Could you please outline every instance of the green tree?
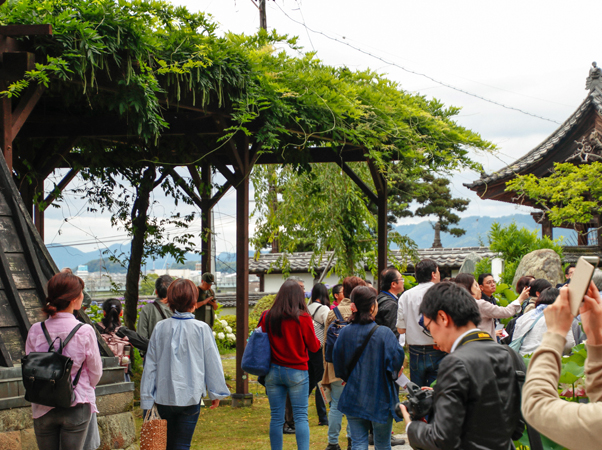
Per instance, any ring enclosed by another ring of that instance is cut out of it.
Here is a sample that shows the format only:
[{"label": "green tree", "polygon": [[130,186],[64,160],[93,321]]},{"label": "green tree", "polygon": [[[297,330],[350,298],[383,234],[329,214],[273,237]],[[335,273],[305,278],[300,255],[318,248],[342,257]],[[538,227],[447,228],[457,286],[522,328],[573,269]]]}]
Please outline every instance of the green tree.
[{"label": "green tree", "polygon": [[545,177],[539,178],[532,174],[520,175],[507,183],[506,191],[515,191],[518,195],[520,200],[526,198],[533,200],[537,206],[545,210],[546,214],[554,225],[559,226],[568,223],[582,224],[590,222],[595,216],[599,216],[602,211],[602,163],[594,162],[590,164],[576,165],[569,163],[556,163],[551,174]]},{"label": "green tree", "polygon": [[139,294],[142,296],[150,296],[154,294],[155,290],[155,283],[159,276],[153,273],[144,277],[140,285],[140,289]]},{"label": "green tree", "polygon": [[459,237],[465,234],[465,230],[461,228],[451,226],[459,223],[460,217],[452,211],[462,212],[466,210],[470,200],[458,198],[453,198],[449,187],[450,181],[444,178],[437,178],[429,173],[422,176],[423,181],[416,190],[416,201],[421,205],[414,213],[415,216],[421,217],[436,216],[437,222],[432,226],[435,230],[435,242],[440,243],[440,239],[439,232],[446,232],[456,237]]}]

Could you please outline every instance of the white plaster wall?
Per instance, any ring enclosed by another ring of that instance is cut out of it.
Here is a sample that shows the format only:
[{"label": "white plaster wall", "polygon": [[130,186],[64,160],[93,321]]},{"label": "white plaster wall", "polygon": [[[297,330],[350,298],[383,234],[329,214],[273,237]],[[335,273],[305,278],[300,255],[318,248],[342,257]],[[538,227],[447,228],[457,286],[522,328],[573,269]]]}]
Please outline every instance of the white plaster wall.
[{"label": "white plaster wall", "polygon": [[[264,292],[277,292],[280,288],[286,279],[280,274],[266,274],[264,281],[265,283]],[[306,273],[294,273],[290,276],[297,276],[303,279],[305,284],[305,290],[310,291],[314,284],[314,278],[312,274]],[[322,282],[330,287],[331,287],[339,283],[340,277],[335,274],[331,274],[330,276],[326,277]],[[376,288],[374,278],[371,274],[367,274],[366,279],[372,282]]]}]

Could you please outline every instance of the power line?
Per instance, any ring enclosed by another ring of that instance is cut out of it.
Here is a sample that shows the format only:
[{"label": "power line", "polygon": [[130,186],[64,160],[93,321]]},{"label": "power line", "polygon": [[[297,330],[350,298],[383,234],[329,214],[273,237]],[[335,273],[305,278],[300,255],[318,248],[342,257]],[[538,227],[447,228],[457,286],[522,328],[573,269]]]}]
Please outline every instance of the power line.
[{"label": "power line", "polygon": [[550,122],[560,125],[560,122],[525,111],[519,108],[509,106],[467,91],[448,84],[438,80],[428,75],[408,69],[396,63],[388,61],[381,57],[364,50],[349,43],[330,36],[320,31],[314,30],[309,27],[305,24],[296,20],[291,17],[276,3],[276,5],[285,16],[290,20],[304,27],[311,32],[321,35],[331,40],[349,47],[359,52],[381,61],[388,65],[393,66],[412,74],[424,77],[440,85],[476,98],[481,100],[507,109],[516,111],[529,116]]}]

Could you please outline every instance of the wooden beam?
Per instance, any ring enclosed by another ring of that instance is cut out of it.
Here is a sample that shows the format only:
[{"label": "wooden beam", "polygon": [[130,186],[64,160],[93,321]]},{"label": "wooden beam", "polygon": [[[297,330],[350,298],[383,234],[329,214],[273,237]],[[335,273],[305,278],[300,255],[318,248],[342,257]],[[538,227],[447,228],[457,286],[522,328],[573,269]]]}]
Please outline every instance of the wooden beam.
[{"label": "wooden beam", "polygon": [[356,184],[364,193],[368,198],[374,205],[378,205],[378,196],[373,192],[371,188],[364,183],[361,179],[345,162],[341,161],[337,161],[337,163],[342,169]]},{"label": "wooden beam", "polygon": [[[235,136],[231,136],[224,144],[225,149],[236,172],[240,174],[244,172],[245,167],[239,153],[236,143]],[[214,116],[214,120],[220,133],[224,136],[226,127],[225,126],[224,118],[218,116]]]},{"label": "wooden beam", "polygon": [[388,226],[387,181],[383,174],[377,169],[373,161],[368,160],[368,164],[377,192],[378,219],[377,232],[378,239],[377,248],[377,260],[379,283],[380,286],[380,278],[382,273],[386,268],[388,264]]},{"label": "wooden beam", "polygon": [[[40,208],[39,205],[33,205],[33,217],[35,226],[42,240],[44,239],[44,216],[45,208]],[[43,177],[38,183],[36,187],[36,193],[39,194],[37,198],[44,198],[45,191],[44,190],[44,181]]]},{"label": "wooden beam", "polygon": [[37,86],[30,87],[20,99],[19,103],[12,113],[12,136],[13,140],[17,135],[42,95],[45,89],[43,85],[35,85]]},{"label": "wooden beam", "polygon": [[169,173],[172,178],[176,184],[178,186],[182,189],[199,208],[203,209],[203,202],[201,198],[188,186],[183,178],[177,173],[173,167],[166,167],[164,170]]},{"label": "wooden beam", "polygon": [[[201,194],[203,207],[201,224],[202,230],[202,272],[211,272],[212,250],[212,231],[213,227],[212,212],[212,206],[210,205],[211,195],[211,185],[212,179],[211,166],[208,161],[203,161],[202,168],[202,178],[197,185],[197,189]],[[198,176],[198,170],[193,172]]]},{"label": "wooden beam", "polygon": [[53,35],[52,26],[49,24],[41,24],[39,25],[12,25],[0,26],[0,36],[9,36],[13,37],[20,36],[47,35]]},{"label": "wooden beam", "polygon": [[[79,173],[80,169],[78,168],[74,168],[69,171],[58,184],[54,190],[44,199],[44,206],[43,210],[46,210],[49,206],[67,186],[78,173]],[[58,189],[58,192],[55,191]]]},{"label": "wooden beam", "polygon": [[209,201],[209,204],[211,210],[217,203],[228,191],[233,185],[230,181],[228,181],[218,189],[216,193]]},{"label": "wooden beam", "polygon": [[12,361],[12,358],[8,350],[5,345],[1,335],[0,333],[0,366],[3,367],[14,367],[14,365]]}]

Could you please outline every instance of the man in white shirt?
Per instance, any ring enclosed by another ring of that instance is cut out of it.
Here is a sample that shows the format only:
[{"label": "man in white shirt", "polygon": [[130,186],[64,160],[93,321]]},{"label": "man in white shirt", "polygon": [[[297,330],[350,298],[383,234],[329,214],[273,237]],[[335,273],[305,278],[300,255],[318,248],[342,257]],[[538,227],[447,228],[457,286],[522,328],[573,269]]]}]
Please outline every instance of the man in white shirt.
[{"label": "man in white shirt", "polygon": [[440,273],[436,262],[430,259],[425,259],[416,264],[415,274],[418,285],[403,293],[399,300],[396,326],[400,335],[405,334],[405,340],[409,347],[410,361],[410,380],[419,386],[429,386],[436,380],[439,363],[445,355],[435,344],[430,334],[420,323],[421,315],[419,309],[425,294],[432,286],[440,281]]}]

